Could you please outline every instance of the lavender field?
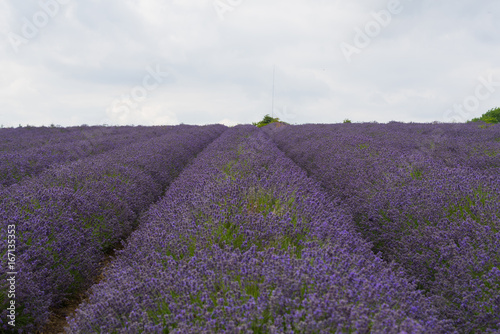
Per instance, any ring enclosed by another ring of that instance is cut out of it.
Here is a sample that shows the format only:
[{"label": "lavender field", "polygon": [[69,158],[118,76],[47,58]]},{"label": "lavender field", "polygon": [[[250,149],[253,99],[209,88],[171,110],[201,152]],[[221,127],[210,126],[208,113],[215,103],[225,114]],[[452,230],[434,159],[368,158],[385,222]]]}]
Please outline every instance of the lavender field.
[{"label": "lavender field", "polygon": [[[245,124],[229,128],[221,125],[153,127],[97,127],[0,129],[0,206],[2,266],[0,270],[0,331],[16,333],[58,332],[75,333],[499,333],[500,329],[500,125],[467,124],[390,124],[274,125],[261,128]],[[53,327],[54,314],[76,300],[78,306],[59,327]]]}]

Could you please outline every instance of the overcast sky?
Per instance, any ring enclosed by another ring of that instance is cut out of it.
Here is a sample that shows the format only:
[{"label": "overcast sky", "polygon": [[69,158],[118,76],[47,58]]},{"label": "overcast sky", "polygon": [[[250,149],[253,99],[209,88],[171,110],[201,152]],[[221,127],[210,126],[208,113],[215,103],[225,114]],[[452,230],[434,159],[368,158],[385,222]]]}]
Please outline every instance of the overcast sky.
[{"label": "overcast sky", "polygon": [[[29,125],[133,124],[137,125],[178,124],[248,123],[260,120],[267,113],[291,123],[337,123],[347,118],[353,121],[403,122],[462,121],[479,116],[491,108],[500,106],[500,1],[496,0],[271,0],[22,0],[0,0],[0,124],[7,126]],[[273,109],[273,72],[274,68],[274,105]]]}]

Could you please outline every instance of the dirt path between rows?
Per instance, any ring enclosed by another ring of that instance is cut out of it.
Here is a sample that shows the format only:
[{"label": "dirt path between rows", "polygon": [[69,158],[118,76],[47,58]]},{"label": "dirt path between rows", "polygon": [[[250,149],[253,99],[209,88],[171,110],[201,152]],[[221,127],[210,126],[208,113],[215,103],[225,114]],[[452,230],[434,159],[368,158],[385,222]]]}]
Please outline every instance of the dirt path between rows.
[{"label": "dirt path between rows", "polygon": [[[84,302],[88,297],[89,289],[83,291],[69,300],[61,307],[52,309],[51,311],[51,315],[47,324],[42,331],[37,332],[37,334],[56,334],[65,333],[64,328],[68,326],[67,318],[73,315],[80,304]],[[101,269],[99,275],[94,280],[92,286],[98,283],[104,279],[104,274],[111,263],[114,260],[116,252],[123,249],[123,245],[119,242],[112,250],[108,252],[103,260],[100,264]]]}]

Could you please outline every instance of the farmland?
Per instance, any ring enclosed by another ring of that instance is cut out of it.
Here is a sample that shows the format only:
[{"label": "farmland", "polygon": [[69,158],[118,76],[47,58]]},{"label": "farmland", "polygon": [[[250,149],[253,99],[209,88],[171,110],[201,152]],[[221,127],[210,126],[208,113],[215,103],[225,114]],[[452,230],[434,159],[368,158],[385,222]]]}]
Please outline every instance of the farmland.
[{"label": "farmland", "polygon": [[0,206],[2,267],[0,271],[0,325],[3,331],[23,333],[45,331],[54,312],[83,294],[76,311],[66,319],[66,333],[329,333],[492,333],[500,330],[500,125],[458,124],[363,124],[236,126],[104,127],[0,129]]}]

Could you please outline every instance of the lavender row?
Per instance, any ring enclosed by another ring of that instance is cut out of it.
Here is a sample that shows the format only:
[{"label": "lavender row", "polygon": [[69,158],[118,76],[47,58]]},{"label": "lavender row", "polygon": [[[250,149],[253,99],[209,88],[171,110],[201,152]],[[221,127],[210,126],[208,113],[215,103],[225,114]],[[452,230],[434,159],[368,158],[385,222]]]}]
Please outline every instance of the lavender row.
[{"label": "lavender row", "polygon": [[11,142],[9,151],[0,152],[0,185],[4,186],[9,186],[20,181],[24,178],[30,176],[35,176],[52,165],[65,163],[112,150],[133,143],[148,139],[165,134],[169,131],[175,131],[173,127],[121,127],[113,128],[99,127],[93,128],[81,127],[83,128],[71,129],[58,136],[56,132],[52,137],[47,138],[41,137],[49,142],[38,147],[33,147],[26,149],[21,149],[23,142],[22,140],[19,145]]},{"label": "lavender row", "polygon": [[[398,154],[403,153],[407,155],[419,155],[443,164],[448,167],[468,167],[485,171],[491,168],[500,168],[500,134],[498,126],[479,126],[475,123],[467,124],[407,124],[393,122],[386,124],[369,123],[357,124],[350,124],[308,125],[319,131],[326,134],[325,140],[344,140],[348,142],[353,138],[363,147],[375,145],[380,150],[384,145],[392,151],[396,150]],[[272,132],[278,132],[286,127],[271,130],[275,126],[269,126],[263,131]],[[313,134],[304,134],[306,137]],[[355,149],[357,145],[352,145]]]},{"label": "lavender row", "polygon": [[346,332],[401,333],[449,333],[454,331],[447,321],[439,320],[431,303],[395,268],[387,264],[371,252],[370,247],[354,230],[351,218],[338,204],[334,204],[311,179],[276,147],[263,132],[253,126],[238,126],[227,131],[200,154],[191,166],[184,170],[168,190],[165,196],[144,215],[138,229],[134,232],[107,271],[104,280],[92,288],[89,297],[69,321],[68,333],[308,333]]},{"label": "lavender row", "polygon": [[[493,166],[468,164],[463,151],[452,151],[436,155],[409,147],[421,145],[421,137],[412,138],[412,126],[406,131],[406,125],[400,125],[398,130],[383,134],[388,126],[369,124],[364,127],[365,132],[355,133],[349,125],[343,127],[335,126],[312,125],[283,127],[270,131],[276,143],[291,158],[322,184],[332,196],[339,196],[350,210],[362,235],[373,243],[375,252],[381,251],[386,261],[395,261],[418,282],[418,287],[428,292],[444,317],[453,319],[457,328],[463,333],[500,330],[500,203],[500,169]],[[442,125],[419,125],[420,129],[430,133],[441,132]],[[499,135],[498,126],[489,128],[498,131],[491,138]],[[463,125],[465,132],[471,130],[469,125]],[[451,143],[455,137],[442,139]],[[370,135],[374,133],[380,134],[374,138]],[[468,150],[464,145],[459,149]],[[460,167],[461,163],[470,167]]]},{"label": "lavender row", "polygon": [[[7,240],[7,231],[15,227],[16,245],[14,252],[16,267],[10,271],[16,271],[15,299],[8,299],[6,293],[6,274],[4,267],[0,273],[1,287],[1,330],[12,329],[7,323],[7,303],[14,300],[17,312],[15,329],[31,332],[42,329],[49,318],[51,309],[59,307],[77,293],[91,285],[98,273],[106,252],[131,233],[139,215],[161,196],[165,188],[198,153],[226,129],[223,125],[201,127],[178,126],[168,134],[118,150],[47,170],[39,176],[4,189],[0,194],[0,219],[2,223],[1,238]],[[0,256],[7,258],[7,242],[0,244]]]},{"label": "lavender row", "polygon": [[414,154],[423,155],[430,158],[434,161],[442,163],[448,167],[468,167],[483,170],[500,167],[500,134],[498,126],[485,126],[474,123],[466,124],[407,124],[392,122],[388,124],[355,124],[350,130],[350,134],[365,134],[378,141],[382,142],[392,148],[410,155]]},{"label": "lavender row", "polygon": [[83,139],[82,134],[86,131],[88,132],[103,128],[101,127],[85,127],[84,129],[79,127],[68,127],[64,128],[54,127],[21,127],[19,128],[0,128],[0,152],[5,153],[20,150],[39,147],[48,144],[53,144]]},{"label": "lavender row", "polygon": [[51,145],[88,139],[90,141],[104,136],[117,135],[122,135],[134,132],[138,130],[143,133],[150,133],[151,137],[158,135],[168,129],[172,128],[172,126],[163,126],[147,127],[139,126],[135,127],[131,126],[88,126],[66,127],[33,127],[12,128],[0,128],[0,152],[5,153],[18,151],[33,148],[38,148],[47,145]]}]

